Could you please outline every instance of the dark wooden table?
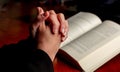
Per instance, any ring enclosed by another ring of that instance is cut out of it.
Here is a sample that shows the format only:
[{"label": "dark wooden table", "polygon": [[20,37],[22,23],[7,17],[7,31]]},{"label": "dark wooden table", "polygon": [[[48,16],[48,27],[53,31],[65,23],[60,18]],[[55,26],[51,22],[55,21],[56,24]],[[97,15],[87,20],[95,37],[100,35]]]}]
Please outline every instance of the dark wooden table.
[{"label": "dark wooden table", "polygon": [[[26,39],[27,38],[29,34],[28,35],[29,31],[29,27],[28,29],[29,24],[27,24],[19,20],[15,20],[7,18],[3,20],[1,18],[0,21],[0,47],[5,44],[17,43],[19,41],[23,39]],[[120,72],[120,54],[118,55],[108,62],[102,66],[98,69],[97,68],[96,72]],[[54,61],[53,64],[54,64],[54,68],[55,72],[80,72],[78,69],[70,65],[65,61],[64,61],[60,58],[57,56]]]}]

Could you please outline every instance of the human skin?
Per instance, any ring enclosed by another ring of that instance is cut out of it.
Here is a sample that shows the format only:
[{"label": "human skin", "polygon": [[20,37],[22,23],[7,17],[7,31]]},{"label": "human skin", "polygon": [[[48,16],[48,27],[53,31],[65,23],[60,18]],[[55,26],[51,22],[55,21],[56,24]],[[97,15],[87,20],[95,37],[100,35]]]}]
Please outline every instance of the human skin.
[{"label": "human skin", "polygon": [[[66,19],[65,21],[65,18],[63,14],[61,13],[57,14],[53,11],[55,10],[52,10],[44,12],[42,8],[39,7],[37,8],[38,12],[37,18],[35,22],[32,26],[33,28],[32,30],[33,38],[34,36],[37,41],[37,48],[42,50],[47,53],[51,60],[53,61],[57,52],[58,52],[61,42],[62,42],[67,38],[68,28],[68,23]],[[46,20],[48,23],[49,24],[46,24]]]}]

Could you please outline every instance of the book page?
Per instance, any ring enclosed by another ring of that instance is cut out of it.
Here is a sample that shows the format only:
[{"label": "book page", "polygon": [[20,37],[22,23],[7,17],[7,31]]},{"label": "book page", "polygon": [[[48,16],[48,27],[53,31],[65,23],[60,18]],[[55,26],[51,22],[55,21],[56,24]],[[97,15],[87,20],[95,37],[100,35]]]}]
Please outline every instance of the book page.
[{"label": "book page", "polygon": [[100,24],[101,24],[101,21],[98,16],[95,15],[91,13],[85,12],[81,12],[73,16],[68,19],[69,26],[69,30],[68,37],[66,41],[62,43],[61,47],[65,45],[73,40],[81,35],[85,33],[91,29],[95,27]]},{"label": "book page", "polygon": [[88,32],[84,34],[80,37],[76,39],[70,43],[63,47],[61,49],[65,51],[77,61],[79,62],[82,68],[86,71],[91,71],[91,72],[95,70],[103,64],[119,53],[120,53],[120,26],[117,24],[111,21],[106,21],[104,22],[95,28]]}]

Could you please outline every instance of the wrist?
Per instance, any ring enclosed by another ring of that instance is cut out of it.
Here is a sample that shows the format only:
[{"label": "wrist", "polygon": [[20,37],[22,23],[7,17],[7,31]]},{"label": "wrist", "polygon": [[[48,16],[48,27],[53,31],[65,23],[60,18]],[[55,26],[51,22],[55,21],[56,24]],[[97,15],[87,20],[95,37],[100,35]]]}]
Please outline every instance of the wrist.
[{"label": "wrist", "polygon": [[[49,56],[52,61],[53,61],[57,53],[59,48],[52,47],[48,46],[50,47],[45,46],[47,45],[39,44],[37,48],[38,49],[39,49],[43,51]],[[54,51],[54,49],[55,49],[55,50]]]}]

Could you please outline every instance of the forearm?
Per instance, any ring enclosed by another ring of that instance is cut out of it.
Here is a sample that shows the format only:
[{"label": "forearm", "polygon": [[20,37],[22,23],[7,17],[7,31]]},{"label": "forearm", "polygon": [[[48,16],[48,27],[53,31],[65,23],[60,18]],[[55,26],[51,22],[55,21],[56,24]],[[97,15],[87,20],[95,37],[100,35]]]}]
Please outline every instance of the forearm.
[{"label": "forearm", "polygon": [[31,60],[28,64],[29,67],[28,67],[30,71],[37,72],[54,72],[53,65],[53,64],[49,56],[48,55],[48,54],[41,50],[37,50],[37,48],[33,53],[30,59]]},{"label": "forearm", "polygon": [[5,70],[10,69],[10,71],[15,71],[17,72],[17,70],[24,71],[40,72],[53,72],[53,65],[51,60],[49,56],[43,51],[39,49],[36,49],[35,45],[33,44],[34,42],[35,41],[29,38],[28,39],[18,42],[20,43],[14,44],[3,46],[0,50],[0,64],[1,68],[0,68],[1,70],[0,71],[2,72],[2,69],[6,68],[7,69]]}]

